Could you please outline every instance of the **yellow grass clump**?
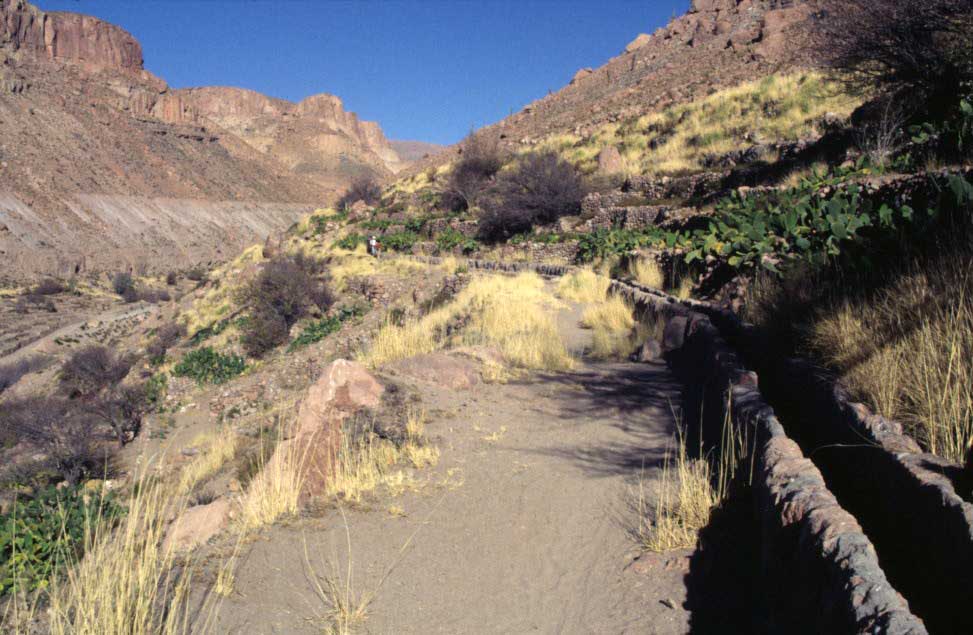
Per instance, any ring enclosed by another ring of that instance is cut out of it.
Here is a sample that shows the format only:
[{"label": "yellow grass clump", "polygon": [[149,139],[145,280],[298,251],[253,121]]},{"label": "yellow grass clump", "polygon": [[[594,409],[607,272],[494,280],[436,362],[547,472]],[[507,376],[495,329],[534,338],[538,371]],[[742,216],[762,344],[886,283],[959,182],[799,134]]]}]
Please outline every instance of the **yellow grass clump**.
[{"label": "yellow grass clump", "polygon": [[84,558],[69,570],[63,579],[52,579],[49,597],[50,632],[54,635],[147,635],[184,633],[188,630],[190,615],[187,600],[192,567],[188,567],[180,573],[174,567],[174,552],[163,540],[169,521],[186,507],[186,497],[173,494],[165,484],[143,476],[131,498],[126,501],[126,513],[114,529],[107,523],[92,523],[86,530],[85,540],[87,547]]},{"label": "yellow grass clump", "polygon": [[592,355],[604,359],[624,356],[630,353],[635,344],[634,340],[636,323],[633,314],[633,308],[619,296],[615,295],[604,301],[591,306],[584,311],[581,318],[581,326],[593,330]]},{"label": "yellow grass clump", "polygon": [[557,285],[556,292],[559,297],[566,300],[582,303],[593,303],[605,300],[611,280],[607,277],[596,273],[590,268],[583,268],[561,277]]},{"label": "yellow grass clump", "polygon": [[309,443],[287,438],[283,426],[278,426],[278,436],[276,450],[264,463],[259,472],[251,482],[241,501],[239,523],[246,532],[272,523],[281,517],[296,514],[307,477]]},{"label": "yellow grass clump", "polygon": [[[485,345],[497,347],[511,364],[528,369],[563,369],[571,367],[574,363],[563,342],[551,313],[559,303],[545,288],[543,279],[535,273],[524,273],[513,277],[494,275],[478,276],[449,303],[418,320],[400,326],[389,323],[382,328],[361,358],[367,365],[376,366],[452,345]],[[463,325],[447,339],[447,325]]]},{"label": "yellow grass clump", "polygon": [[819,309],[811,327],[809,345],[814,353],[840,372],[847,385],[881,414],[901,421],[927,451],[960,462],[973,439],[973,260],[967,256],[916,269],[874,297],[852,297]]},{"label": "yellow grass clump", "polygon": [[665,277],[661,269],[655,260],[647,258],[633,258],[629,263],[628,271],[630,276],[638,283],[644,286],[656,289],[661,289],[664,287]]},{"label": "yellow grass clump", "polygon": [[233,457],[237,447],[237,437],[230,427],[226,427],[214,434],[201,435],[190,445],[197,447],[203,446],[204,448],[200,455],[182,470],[179,489],[182,493],[188,493],[198,484],[217,472]]}]

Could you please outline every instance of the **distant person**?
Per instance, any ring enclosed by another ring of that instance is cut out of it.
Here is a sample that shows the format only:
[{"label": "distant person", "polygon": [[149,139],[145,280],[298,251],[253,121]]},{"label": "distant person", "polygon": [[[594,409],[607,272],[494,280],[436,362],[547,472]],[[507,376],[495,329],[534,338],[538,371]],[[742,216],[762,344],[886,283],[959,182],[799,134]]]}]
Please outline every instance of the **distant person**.
[{"label": "distant person", "polygon": [[368,241],[368,253],[374,257],[378,257],[379,245],[378,241],[374,235],[371,235]]}]

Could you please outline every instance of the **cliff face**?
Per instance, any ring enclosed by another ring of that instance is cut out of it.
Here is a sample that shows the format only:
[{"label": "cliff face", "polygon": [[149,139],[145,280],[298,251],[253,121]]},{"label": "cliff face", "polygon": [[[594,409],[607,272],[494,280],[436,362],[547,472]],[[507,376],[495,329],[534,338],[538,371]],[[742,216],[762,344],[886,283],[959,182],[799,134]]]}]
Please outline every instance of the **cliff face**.
[{"label": "cliff face", "polygon": [[335,198],[360,173],[389,176],[399,161],[377,124],[359,121],[335,96],[323,95],[295,104],[244,90],[217,88],[172,91],[164,81],[144,69],[141,46],[127,31],[95,18],[71,13],[44,12],[22,0],[0,0],[0,263],[0,278],[17,279],[39,275],[131,269],[161,270],[224,258],[248,244],[284,229],[300,215]]},{"label": "cliff face", "polygon": [[250,90],[228,87],[206,87],[174,91],[174,95],[201,121],[231,132],[256,149],[276,158],[295,171],[337,186],[343,181],[365,173],[373,173],[381,177],[389,176],[400,169],[402,163],[377,123],[362,121],[354,113],[346,111],[340,98],[326,94],[311,96],[298,103],[272,98]]},{"label": "cliff face", "polygon": [[139,73],[143,68],[142,46],[128,32],[116,26],[90,16],[64,12],[44,12],[22,0],[0,0],[0,43],[15,51],[23,50],[53,60],[68,60],[84,64],[92,68],[108,68]]}]

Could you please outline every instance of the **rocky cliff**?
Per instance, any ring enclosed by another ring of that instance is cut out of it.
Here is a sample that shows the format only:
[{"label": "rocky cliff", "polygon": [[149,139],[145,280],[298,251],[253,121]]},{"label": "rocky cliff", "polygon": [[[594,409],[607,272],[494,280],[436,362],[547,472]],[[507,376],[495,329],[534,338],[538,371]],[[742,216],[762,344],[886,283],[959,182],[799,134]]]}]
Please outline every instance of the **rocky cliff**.
[{"label": "rocky cliff", "polygon": [[390,175],[401,163],[377,124],[359,121],[335,96],[321,95],[296,104],[237,89],[171,90],[164,81],[144,69],[141,46],[127,31],[95,18],[71,13],[44,12],[22,0],[0,0],[0,262],[0,278],[15,279],[49,273],[65,274],[126,269],[161,270],[220,259],[247,244],[284,229],[300,215],[335,198],[358,173]]}]

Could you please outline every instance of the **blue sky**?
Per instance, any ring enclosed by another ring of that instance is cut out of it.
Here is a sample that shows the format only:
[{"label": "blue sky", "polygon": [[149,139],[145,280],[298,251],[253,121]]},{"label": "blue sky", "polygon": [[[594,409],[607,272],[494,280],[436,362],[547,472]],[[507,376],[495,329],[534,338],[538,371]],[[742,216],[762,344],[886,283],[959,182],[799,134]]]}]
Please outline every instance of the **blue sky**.
[{"label": "blue sky", "polygon": [[596,1],[581,2],[548,0],[418,1],[349,2],[310,0],[32,0],[44,10],[67,10],[94,15],[119,25],[135,35],[143,47],[146,67],[176,88],[209,85],[239,86],[294,101],[321,92],[336,94],[363,119],[378,121],[390,138],[450,143],[460,139],[472,128],[496,122],[531,101],[565,85],[578,68],[599,66],[616,54],[640,32],[650,32],[687,9],[690,0]]}]

